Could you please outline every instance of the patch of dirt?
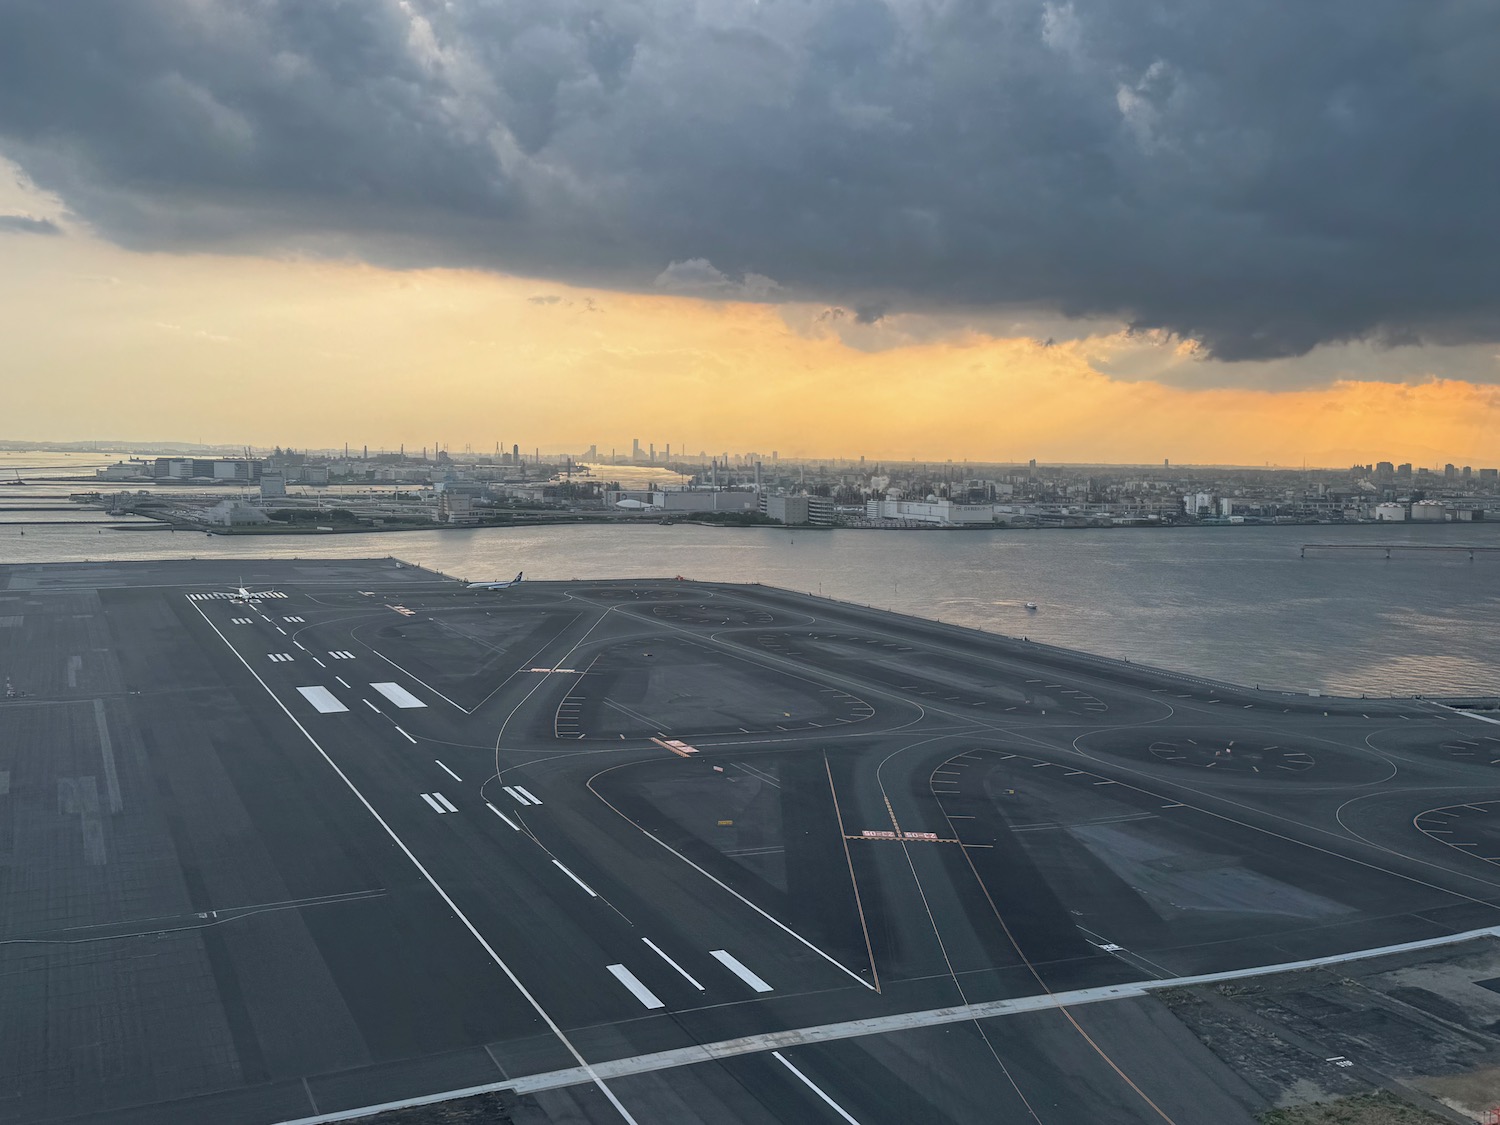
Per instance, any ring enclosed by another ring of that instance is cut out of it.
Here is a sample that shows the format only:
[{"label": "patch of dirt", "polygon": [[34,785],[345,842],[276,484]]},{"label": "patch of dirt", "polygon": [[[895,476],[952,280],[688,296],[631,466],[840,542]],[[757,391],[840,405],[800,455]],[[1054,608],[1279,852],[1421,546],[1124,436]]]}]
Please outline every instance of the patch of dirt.
[{"label": "patch of dirt", "polygon": [[1257,1118],[1262,1125],[1442,1125],[1443,1119],[1408,1105],[1387,1092],[1354,1095],[1332,1101],[1292,1108],[1268,1110]]}]

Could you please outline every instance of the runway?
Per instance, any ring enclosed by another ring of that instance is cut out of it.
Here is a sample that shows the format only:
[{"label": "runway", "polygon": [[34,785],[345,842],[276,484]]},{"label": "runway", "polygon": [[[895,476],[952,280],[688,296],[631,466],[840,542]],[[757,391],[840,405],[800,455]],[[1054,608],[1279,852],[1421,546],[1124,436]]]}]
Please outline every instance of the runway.
[{"label": "runway", "polygon": [[[389,559],[363,562],[179,562],[0,567],[0,1116],[11,1122],[300,1122],[479,1089],[513,1093],[516,1121],[933,1122],[1251,1122],[1265,1101],[1144,986],[1445,938],[1500,924],[1500,839],[1485,820],[1500,803],[1500,727],[1424,700],[1355,700],[1262,693],[768,588],[661,581],[538,583],[482,592]],[[870,1029],[827,1039],[804,1033],[832,1025]]]}]

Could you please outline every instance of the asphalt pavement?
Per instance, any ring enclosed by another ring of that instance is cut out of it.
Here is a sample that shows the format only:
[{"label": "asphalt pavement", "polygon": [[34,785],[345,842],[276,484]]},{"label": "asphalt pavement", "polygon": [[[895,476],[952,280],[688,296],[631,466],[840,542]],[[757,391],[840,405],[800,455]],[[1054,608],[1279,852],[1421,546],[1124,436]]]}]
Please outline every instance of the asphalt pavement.
[{"label": "asphalt pavement", "polygon": [[539,583],[481,592],[391,559],[360,562],[180,562],[0,567],[0,1117],[7,1121],[289,1122],[474,1089],[510,1089],[525,1099],[516,1120],[789,1122],[1246,1121],[1262,1105],[1228,1067],[1137,985],[1435,940],[1500,923],[1500,840],[1485,819],[1500,800],[1500,726],[1427,700],[1341,700],[1268,693],[764,588],[667,581]]}]

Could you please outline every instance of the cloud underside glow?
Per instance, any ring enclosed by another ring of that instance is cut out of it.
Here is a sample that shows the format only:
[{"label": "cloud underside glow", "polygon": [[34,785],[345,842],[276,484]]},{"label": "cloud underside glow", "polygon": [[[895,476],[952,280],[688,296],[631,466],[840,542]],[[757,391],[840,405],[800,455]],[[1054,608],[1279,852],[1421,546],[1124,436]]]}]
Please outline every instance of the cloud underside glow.
[{"label": "cloud underside glow", "polygon": [[[1500,182],[1500,18],[1486,5],[1436,0],[1420,11],[1392,0],[1236,5],[1196,0],[1003,0],[981,5],[955,0],[697,0],[542,0],[228,4],[219,0],[14,0],[0,7],[0,150],[65,208],[69,221],[133,250],[348,256],[386,267],[476,269],[551,280],[593,292],[784,303],[791,319],[830,312],[846,345],[873,353],[904,332],[903,346],[954,346],[962,330],[1001,336],[1007,323],[1084,323],[1047,333],[1060,340],[1117,328],[1195,342],[1193,378],[1282,386],[1329,383],[1352,353],[1288,366],[1284,360],[1339,343],[1487,345],[1500,337],[1500,287],[1493,205]],[[1379,379],[1408,379],[1429,364],[1368,354]],[[0,219],[6,248],[51,222],[21,213]],[[1460,355],[1463,378],[1493,379],[1492,347]],[[1157,376],[1124,353],[1105,358],[1119,380]],[[1246,362],[1241,373],[1203,376],[1203,355]]]}]

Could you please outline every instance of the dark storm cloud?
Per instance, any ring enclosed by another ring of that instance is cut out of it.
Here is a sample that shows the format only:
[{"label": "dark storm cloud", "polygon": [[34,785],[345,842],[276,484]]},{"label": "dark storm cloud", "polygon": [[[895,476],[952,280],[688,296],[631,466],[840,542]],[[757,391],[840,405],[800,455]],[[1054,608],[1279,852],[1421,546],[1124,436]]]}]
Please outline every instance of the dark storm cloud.
[{"label": "dark storm cloud", "polygon": [[10,0],[0,7],[0,149],[107,236],[131,247],[351,252],[385,264],[478,266],[590,284],[756,299],[806,299],[866,311],[1047,309],[1193,337],[1222,359],[1291,357],[1331,340],[1456,343],[1500,339],[1500,227],[1492,216],[1500,176],[1500,12],[1479,0],[1271,0],[1257,5],[1198,0],[699,0],[453,0],[215,3],[210,0]]},{"label": "dark storm cloud", "polygon": [[51,220],[16,214],[0,214],[0,233],[18,233],[25,234],[58,235],[62,234],[61,228]]}]

